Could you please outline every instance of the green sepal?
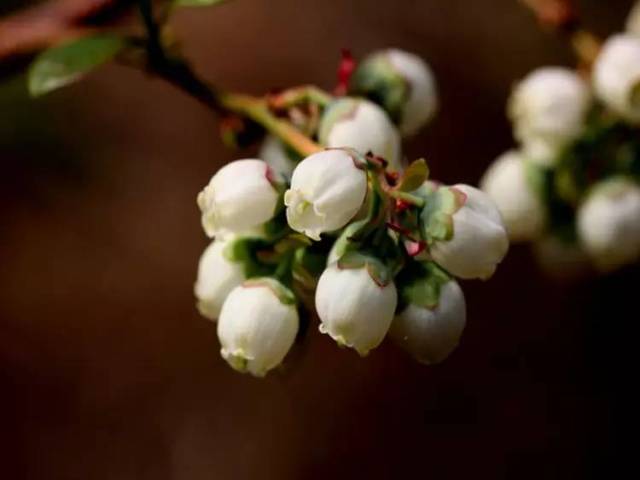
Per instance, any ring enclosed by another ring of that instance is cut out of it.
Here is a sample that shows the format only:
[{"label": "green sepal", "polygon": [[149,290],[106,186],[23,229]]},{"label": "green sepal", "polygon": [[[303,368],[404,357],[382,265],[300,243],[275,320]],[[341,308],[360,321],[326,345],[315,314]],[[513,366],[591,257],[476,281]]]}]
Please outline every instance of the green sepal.
[{"label": "green sepal", "polygon": [[435,263],[431,262],[411,262],[409,266],[400,273],[398,281],[402,299],[404,304],[412,304],[432,310],[436,308],[439,304],[442,287],[453,279],[450,275]]},{"label": "green sepal", "polygon": [[404,78],[394,67],[385,52],[367,58],[359,64],[350,81],[350,92],[365,97],[381,106],[396,124],[401,120],[402,112],[409,95],[409,86]]},{"label": "green sepal", "polygon": [[420,225],[423,238],[429,245],[436,241],[449,241],[453,236],[453,216],[464,204],[466,200],[466,196],[461,192],[452,187],[444,187],[426,186],[418,190],[420,196],[425,200],[425,204],[420,213]]},{"label": "green sepal", "polygon": [[411,163],[405,170],[398,184],[394,189],[405,192],[410,192],[419,188],[429,177],[429,169],[425,159],[421,158]]},{"label": "green sepal", "polygon": [[273,266],[278,262],[275,258],[272,266],[264,264],[265,258],[258,259],[259,252],[270,252],[269,245],[265,240],[256,238],[239,238],[228,243],[223,252],[223,254],[227,260],[238,263],[243,265],[244,274],[246,278],[260,277],[271,274],[273,270]]},{"label": "green sepal", "polygon": [[125,47],[126,43],[124,39],[118,36],[101,34],[99,35],[83,37],[46,50],[37,56],[29,68],[28,73],[28,87],[30,94],[34,97],[40,96],[74,82],[92,70],[111,60]]},{"label": "green sepal", "polygon": [[242,283],[243,287],[267,287],[277,296],[281,303],[288,305],[296,305],[297,302],[295,294],[288,288],[276,279],[268,277],[260,277],[247,280]]},{"label": "green sepal", "polygon": [[351,251],[346,253],[338,260],[337,265],[339,269],[354,269],[365,268],[375,283],[382,287],[388,285],[393,279],[392,271],[380,260],[370,255],[355,251]]}]

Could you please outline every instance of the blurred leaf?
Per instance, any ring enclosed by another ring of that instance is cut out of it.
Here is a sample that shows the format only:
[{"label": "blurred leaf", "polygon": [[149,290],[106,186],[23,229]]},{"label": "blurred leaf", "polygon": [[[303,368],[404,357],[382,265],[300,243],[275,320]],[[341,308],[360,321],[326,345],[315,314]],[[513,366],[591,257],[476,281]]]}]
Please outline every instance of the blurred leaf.
[{"label": "blurred leaf", "polygon": [[174,6],[179,7],[195,7],[212,6],[226,2],[227,0],[174,0]]},{"label": "blurred leaf", "polygon": [[39,96],[72,83],[90,71],[114,58],[117,53],[122,49],[125,43],[121,37],[106,35],[98,35],[84,38],[51,48],[41,53],[30,66],[28,74],[28,86],[30,94],[35,97]]}]

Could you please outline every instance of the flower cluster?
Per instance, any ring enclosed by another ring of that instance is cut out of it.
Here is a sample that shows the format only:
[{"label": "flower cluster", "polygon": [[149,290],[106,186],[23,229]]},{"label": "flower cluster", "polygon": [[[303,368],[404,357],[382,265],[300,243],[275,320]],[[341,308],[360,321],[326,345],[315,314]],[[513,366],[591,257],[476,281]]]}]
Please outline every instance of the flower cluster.
[{"label": "flower cluster", "polygon": [[457,345],[467,320],[464,295],[455,277],[463,279],[489,279],[508,250],[508,236],[497,208],[486,194],[468,185],[443,185],[428,180],[428,168],[423,159],[407,165],[401,153],[401,137],[414,133],[431,119],[437,107],[436,85],[429,67],[416,56],[395,49],[375,53],[361,62],[351,78],[345,96],[306,94],[287,99],[284,115],[296,114],[297,124],[324,148],[301,158],[274,135],[266,136],[258,159],[237,160],[218,170],[198,197],[204,231],[213,240],[200,259],[195,292],[199,312],[216,323],[223,358],[235,369],[261,377],[281,363],[315,312],[320,321],[319,330],[363,356],[380,344],[387,334],[421,363],[434,363],[445,359]]},{"label": "flower cluster", "polygon": [[487,171],[481,182],[482,189],[497,203],[512,241],[532,241],[541,262],[555,273],[572,274],[591,264],[605,272],[640,260],[640,2],[628,18],[628,32],[614,35],[604,42],[590,70],[579,72],[559,67],[543,67],[532,72],[516,85],[508,105],[508,111],[519,148],[500,155]]}]

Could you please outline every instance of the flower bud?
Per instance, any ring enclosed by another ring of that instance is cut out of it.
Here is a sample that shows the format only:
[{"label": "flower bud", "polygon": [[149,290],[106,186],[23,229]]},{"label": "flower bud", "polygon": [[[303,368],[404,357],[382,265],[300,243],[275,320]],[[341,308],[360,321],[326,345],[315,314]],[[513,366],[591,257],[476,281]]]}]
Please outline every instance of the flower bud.
[{"label": "flower bud", "polygon": [[277,281],[269,278],[260,278],[246,281],[232,290],[223,305],[219,319],[217,331],[223,358],[235,369],[242,372],[249,372],[256,376],[262,376],[281,363],[294,342],[298,330],[299,320],[293,293]]},{"label": "flower bud", "polygon": [[466,196],[463,206],[453,214],[453,235],[450,240],[438,241],[431,245],[430,250],[431,258],[450,273],[464,279],[478,278],[487,279],[493,275],[498,264],[502,261],[507,252],[509,244],[507,233],[500,214],[494,202],[484,192],[467,185],[459,184],[452,187]]},{"label": "flower bud", "polygon": [[334,101],[325,111],[320,122],[318,135],[320,143],[328,147],[345,147],[352,148],[364,154],[370,152],[387,160],[390,170],[401,170],[401,142],[399,134],[387,115],[379,106],[367,100],[346,97]]},{"label": "flower bud", "polygon": [[330,335],[338,344],[354,348],[362,357],[381,343],[390,327],[397,304],[397,291],[393,282],[383,286],[376,283],[366,268],[340,268],[337,263],[330,266],[322,273],[317,286],[315,301],[317,313],[321,321],[320,331]]},{"label": "flower bud", "polygon": [[381,105],[396,122],[402,134],[406,136],[413,135],[433,117],[437,109],[438,103],[437,89],[434,76],[429,66],[417,55],[398,49],[388,49],[376,52],[367,57],[360,63],[351,80],[351,89],[356,94],[362,95]]},{"label": "flower bud", "polygon": [[640,37],[627,34],[619,34],[611,37],[606,41],[593,67],[593,81],[596,94],[607,106],[627,120],[636,123],[640,123]]},{"label": "flower bud", "polygon": [[222,232],[240,233],[257,227],[271,219],[275,211],[279,195],[277,189],[273,186],[271,170],[265,162],[255,159],[246,159],[232,162],[221,168],[212,178],[209,183],[199,194],[197,199],[198,205],[202,213],[202,225],[209,238],[218,235]]},{"label": "flower bud", "polygon": [[457,282],[452,280],[441,286],[439,304],[432,309],[410,303],[393,321],[390,331],[391,338],[418,361],[425,364],[432,364],[442,362],[457,347],[466,323],[466,309],[464,295]]},{"label": "flower bud", "polygon": [[197,278],[194,289],[197,300],[197,308],[204,317],[213,320],[217,319],[223,304],[228,294],[245,280],[243,264],[229,260],[225,254],[225,249],[233,239],[214,240],[204,251],[199,261]]},{"label": "flower bud", "polygon": [[291,188],[285,192],[284,202],[287,207],[286,214],[288,222],[291,228],[306,235],[315,240],[320,240],[320,233],[333,231],[343,227],[353,218],[363,204],[367,190],[367,176],[364,169],[357,163],[361,161],[355,157],[356,153],[346,149],[329,149],[311,155],[300,162],[294,171],[291,180]]},{"label": "flower bud", "polygon": [[297,162],[292,157],[291,153],[287,151],[286,147],[278,138],[273,135],[266,135],[259,152],[259,157],[268,164],[271,169],[283,179],[286,180],[290,179]]},{"label": "flower bud", "polygon": [[514,135],[522,144],[526,156],[533,161],[545,166],[552,166],[557,160],[559,151],[576,138],[583,130],[585,119],[590,103],[589,89],[584,81],[574,72],[568,69],[557,67],[545,67],[533,71],[517,85],[509,101],[508,108],[509,115],[514,124]]},{"label": "flower bud", "polygon": [[631,180],[621,177],[604,181],[595,186],[579,209],[577,216],[577,226],[579,237],[585,249],[598,267],[604,270],[611,270],[628,263],[636,261],[640,256],[640,186]]},{"label": "flower bud", "polygon": [[[531,181],[527,177],[527,168],[526,161],[518,151],[508,151],[496,159],[486,172],[480,182],[482,190],[494,201],[500,212],[511,241],[527,241],[539,237],[545,228],[546,220],[546,212],[545,207],[540,197],[531,185]],[[528,168],[535,168],[533,165]]]},{"label": "flower bud", "polygon": [[627,18],[626,25],[626,30],[628,33],[640,36],[640,1],[636,1],[629,13]]}]

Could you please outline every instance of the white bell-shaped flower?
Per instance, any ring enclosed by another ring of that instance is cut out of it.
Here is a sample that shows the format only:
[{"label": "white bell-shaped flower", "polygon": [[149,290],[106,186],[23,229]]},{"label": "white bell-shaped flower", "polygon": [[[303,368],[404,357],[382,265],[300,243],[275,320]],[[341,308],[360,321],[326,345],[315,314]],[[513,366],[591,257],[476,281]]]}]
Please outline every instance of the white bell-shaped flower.
[{"label": "white bell-shaped flower", "polygon": [[527,175],[527,167],[526,160],[518,151],[508,151],[496,159],[486,172],[480,182],[481,188],[495,203],[500,212],[511,241],[527,241],[537,238],[543,233],[546,223],[546,210],[541,198],[532,186],[531,182]]},{"label": "white bell-shaped flower", "polygon": [[468,185],[459,184],[452,187],[467,196],[464,203],[453,215],[453,236],[450,240],[442,241],[436,241],[430,248],[430,254],[433,260],[452,274],[463,279],[470,279],[474,278],[487,279],[493,275],[497,266],[507,253],[509,244],[508,237],[502,218],[494,202],[483,192]]},{"label": "white bell-shaped flower", "polygon": [[406,136],[413,135],[429,121],[433,118],[438,106],[438,98],[436,82],[432,71],[425,61],[416,55],[399,49],[386,49],[369,54],[359,65],[351,80],[351,90],[372,100],[381,105],[397,123],[401,133]]},{"label": "white bell-shaped flower", "polygon": [[298,331],[299,319],[293,295],[288,289],[275,280],[267,278],[249,280],[232,290],[223,305],[218,322],[217,332],[221,347],[221,356],[235,369],[242,372],[249,372],[256,376],[264,376],[267,372],[280,364],[293,344]]},{"label": "white bell-shaped flower", "polygon": [[202,214],[202,225],[209,238],[225,232],[241,233],[255,228],[271,219],[275,212],[279,195],[274,185],[273,175],[268,165],[261,160],[253,159],[245,159],[231,162],[220,169],[212,178],[209,183],[198,195],[197,202]]},{"label": "white bell-shaped flower", "polygon": [[626,30],[628,33],[640,36],[640,1],[636,1],[629,13],[626,22]]},{"label": "white bell-shaped flower", "polygon": [[390,330],[391,338],[418,361],[425,364],[432,364],[441,362],[457,347],[461,336],[466,324],[466,306],[463,292],[457,282],[451,280],[441,287],[439,303],[435,308],[431,309],[412,304],[407,305],[403,311],[395,317]]},{"label": "white bell-shaped flower", "polygon": [[557,67],[544,67],[533,71],[516,86],[509,101],[508,109],[509,115],[514,125],[514,135],[521,143],[525,153],[530,160],[545,166],[552,166],[557,160],[559,151],[578,136],[583,129],[586,115],[590,105],[590,95],[588,86],[577,73],[569,69]]},{"label": "white bell-shaped flower", "polygon": [[355,153],[345,149],[330,149],[310,155],[300,162],[293,172],[290,189],[286,191],[284,198],[287,219],[291,228],[306,235],[315,240],[320,240],[320,233],[333,231],[343,227],[353,218],[363,204],[367,191],[367,176],[363,166],[359,165]]},{"label": "white bell-shaped flower", "polygon": [[341,345],[353,348],[363,356],[382,342],[390,327],[397,304],[397,292],[393,281],[382,287],[374,281],[366,268],[340,268],[335,264],[330,266],[322,273],[317,286],[315,301],[317,313],[321,321],[320,331],[329,335]]},{"label": "white bell-shaped flower", "polygon": [[285,180],[290,179],[293,171],[295,169],[296,163],[291,157],[284,144],[276,137],[270,134],[265,137],[259,152],[259,157],[271,167],[272,171],[281,176]]},{"label": "white bell-shaped flower", "polygon": [[640,123],[640,37],[628,34],[621,34],[610,37],[604,44],[593,68],[593,81],[596,95],[610,108],[630,122]]},{"label": "white bell-shaped flower", "polygon": [[244,269],[241,263],[230,260],[225,254],[225,250],[234,239],[229,238],[224,240],[219,239],[212,242],[204,251],[199,261],[197,278],[194,289],[197,300],[197,308],[204,317],[214,320],[218,318],[223,304],[228,294],[245,280]]},{"label": "white bell-shaped flower", "polygon": [[604,181],[594,187],[583,204],[579,208],[577,216],[577,226],[579,237],[585,249],[598,267],[604,270],[610,270],[635,261],[640,258],[640,186],[632,180],[620,177]]},{"label": "white bell-shaped flower", "polygon": [[398,131],[382,108],[368,100],[346,97],[335,101],[325,111],[320,122],[318,135],[320,143],[327,147],[343,147],[352,148],[364,154],[370,152],[385,159],[388,163],[391,170],[401,170],[401,140]]}]

